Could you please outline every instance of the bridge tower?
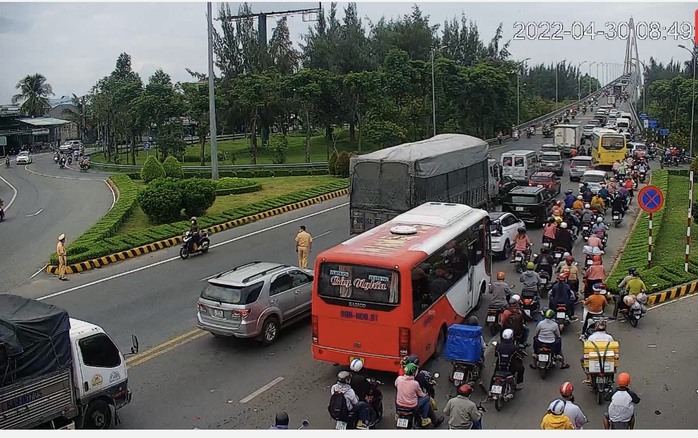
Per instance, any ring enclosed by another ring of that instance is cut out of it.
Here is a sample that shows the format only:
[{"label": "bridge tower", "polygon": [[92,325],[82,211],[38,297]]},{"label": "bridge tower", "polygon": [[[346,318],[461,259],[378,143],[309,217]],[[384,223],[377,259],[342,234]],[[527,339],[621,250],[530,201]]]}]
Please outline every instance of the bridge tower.
[{"label": "bridge tower", "polygon": [[634,19],[631,17],[628,23],[628,34],[626,42],[626,48],[623,75],[630,75],[629,82],[635,86],[635,91],[632,96],[634,101],[639,95],[639,88],[642,82],[642,71],[640,68],[640,61],[638,53],[636,32],[635,28]]}]

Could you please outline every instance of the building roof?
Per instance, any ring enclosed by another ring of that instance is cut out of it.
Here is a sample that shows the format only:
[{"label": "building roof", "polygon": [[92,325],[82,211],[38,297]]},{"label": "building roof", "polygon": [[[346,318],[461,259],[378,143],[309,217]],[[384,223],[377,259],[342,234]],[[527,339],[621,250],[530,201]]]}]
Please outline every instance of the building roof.
[{"label": "building roof", "polygon": [[70,121],[49,117],[37,117],[33,118],[24,118],[18,119],[20,122],[28,124],[33,126],[40,127],[55,126],[62,125],[70,123]]}]

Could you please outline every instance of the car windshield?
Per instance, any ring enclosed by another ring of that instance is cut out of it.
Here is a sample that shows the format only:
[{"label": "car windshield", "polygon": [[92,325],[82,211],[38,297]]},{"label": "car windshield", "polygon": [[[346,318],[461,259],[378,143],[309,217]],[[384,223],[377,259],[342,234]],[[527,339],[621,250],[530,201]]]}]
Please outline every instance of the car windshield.
[{"label": "car windshield", "polygon": [[590,167],[591,165],[591,160],[572,159],[571,161],[571,165],[578,167]]},{"label": "car windshield", "polygon": [[27,151],[23,151],[19,153],[18,156],[28,156],[29,154],[29,152]]},{"label": "car windshield", "polygon": [[513,204],[526,205],[536,205],[538,204],[536,195],[510,195],[509,203]]},{"label": "car windshield", "polygon": [[621,150],[625,145],[625,136],[621,135],[604,135],[601,140],[601,148],[608,150]]},{"label": "car windshield", "polygon": [[249,304],[255,302],[257,299],[264,283],[263,282],[259,282],[253,285],[242,287],[238,287],[220,284],[212,283],[209,282],[205,289],[201,292],[201,298],[208,300],[226,304]]},{"label": "car windshield", "polygon": [[537,176],[535,175],[531,177],[530,182],[535,183],[547,183],[552,182],[552,178],[548,176]]},{"label": "car windshield", "polygon": [[317,288],[319,296],[355,303],[371,303],[395,305],[399,303],[400,293],[398,272],[383,268],[332,263],[322,263]]},{"label": "car windshield", "polygon": [[541,158],[542,161],[553,161],[553,162],[562,160],[561,159],[560,156],[554,155],[542,155]]},{"label": "car windshield", "polygon": [[590,183],[601,183],[605,181],[605,177],[601,175],[591,174],[589,175],[584,175],[583,178],[583,182]]}]

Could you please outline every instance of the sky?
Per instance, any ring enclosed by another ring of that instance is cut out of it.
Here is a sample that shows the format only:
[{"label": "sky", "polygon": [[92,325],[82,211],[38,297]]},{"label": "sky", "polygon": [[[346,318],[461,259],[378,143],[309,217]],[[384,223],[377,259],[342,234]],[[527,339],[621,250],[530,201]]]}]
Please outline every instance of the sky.
[{"label": "sky", "polygon": [[[42,73],[52,86],[56,97],[86,94],[97,81],[111,72],[120,52],[131,54],[133,68],[145,80],[160,67],[176,81],[191,80],[185,68],[205,72],[207,68],[206,4],[202,2],[42,3],[16,3],[0,0],[0,104],[8,104],[16,92],[15,84],[27,74]],[[503,22],[504,40],[511,40],[510,49],[514,60],[530,59],[527,64],[566,62],[572,66],[586,61],[581,70],[596,76],[598,66],[588,67],[591,63],[623,63],[626,45],[624,31],[616,23],[627,22],[632,15],[637,27],[639,60],[647,62],[651,56],[663,64],[673,60],[687,61],[691,56],[676,44],[691,45],[695,26],[688,41],[671,34],[672,23],[694,26],[695,2],[674,3],[660,2],[588,1],[581,3],[560,0],[546,3],[520,2],[388,2],[358,1],[358,11],[367,29],[369,21],[376,22],[383,16],[396,18],[409,13],[412,6],[417,4],[433,25],[464,15],[477,24],[482,38],[488,42],[499,24]],[[253,2],[254,11],[272,11],[316,7],[316,2]],[[311,23],[304,22],[301,14],[288,17],[292,40],[298,45]],[[597,33],[606,32],[592,40],[589,36],[577,36],[580,28],[594,26]],[[549,28],[563,31],[556,40],[542,40],[539,35]],[[338,7],[340,20],[347,3],[339,2]],[[660,29],[659,33],[648,31],[653,21]],[[621,31],[621,35],[610,34],[613,25]],[[270,37],[275,23],[270,18],[268,31]],[[231,2],[231,9],[236,12],[240,3]],[[329,9],[329,2],[322,5]],[[603,76],[603,68],[597,72]]]}]

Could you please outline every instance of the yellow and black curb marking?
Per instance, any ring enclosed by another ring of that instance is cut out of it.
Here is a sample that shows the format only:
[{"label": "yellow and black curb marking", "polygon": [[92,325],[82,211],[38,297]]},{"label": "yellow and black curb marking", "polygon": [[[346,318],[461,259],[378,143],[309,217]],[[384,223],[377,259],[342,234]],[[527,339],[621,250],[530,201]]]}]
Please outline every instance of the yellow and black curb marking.
[{"label": "yellow and black curb marking", "polygon": [[648,306],[656,305],[664,302],[683,297],[687,295],[694,294],[698,288],[698,280],[692,282],[680,285],[664,291],[648,295]]},{"label": "yellow and black curb marking", "polygon": [[[166,248],[182,243],[182,237],[178,236],[131,249],[90,260],[66,266],[66,273],[71,274],[78,273],[97,268]],[[274,216],[323,202],[335,198],[349,194],[349,188],[332,192],[309,199],[280,207],[274,209],[209,227],[207,231],[211,234],[220,232]],[[58,267],[50,264],[46,269],[49,274],[58,274]]]}]

